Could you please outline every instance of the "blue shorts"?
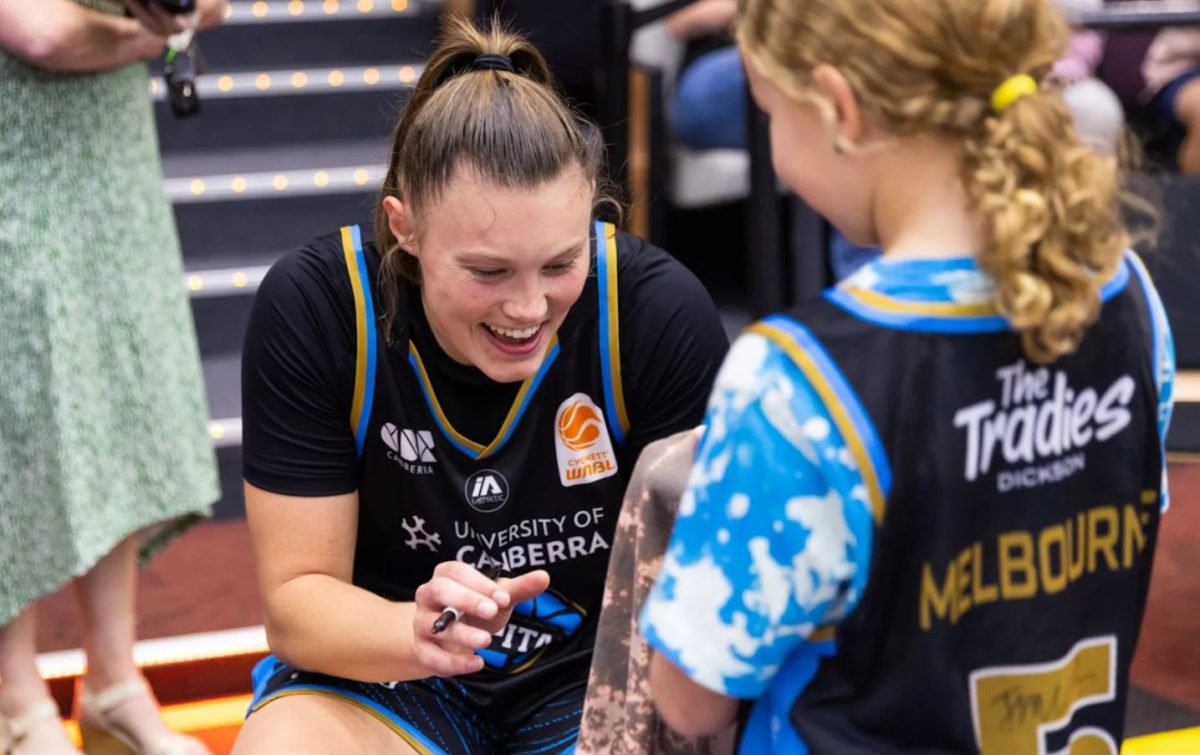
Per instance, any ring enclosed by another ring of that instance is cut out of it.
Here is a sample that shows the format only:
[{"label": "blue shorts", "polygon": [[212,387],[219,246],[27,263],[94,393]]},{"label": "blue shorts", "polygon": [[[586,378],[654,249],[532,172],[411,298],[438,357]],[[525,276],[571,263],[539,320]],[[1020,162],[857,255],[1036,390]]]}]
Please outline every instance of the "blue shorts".
[{"label": "blue shorts", "polygon": [[374,715],[419,753],[437,755],[482,755],[492,753],[510,755],[553,755],[573,752],[578,735],[586,686],[577,684],[567,688],[519,722],[492,722],[471,699],[469,690],[452,679],[431,678],[414,681],[382,684],[361,682],[293,669],[271,655],[256,664],[253,673],[254,695],[249,714],[278,698],[299,694],[325,695],[352,704]]}]

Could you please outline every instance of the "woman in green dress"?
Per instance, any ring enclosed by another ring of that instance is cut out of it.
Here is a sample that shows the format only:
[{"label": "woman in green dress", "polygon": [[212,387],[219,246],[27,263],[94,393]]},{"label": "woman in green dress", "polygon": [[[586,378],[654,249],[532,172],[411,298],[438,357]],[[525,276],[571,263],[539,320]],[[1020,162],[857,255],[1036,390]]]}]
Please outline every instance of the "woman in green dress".
[{"label": "woman in green dress", "polygon": [[[167,36],[181,27],[175,18],[136,4],[99,0],[0,0],[0,680],[0,750],[21,753],[75,753],[36,668],[34,601],[75,580],[84,619],[88,668],[82,687],[80,721],[88,751],[185,755],[206,752],[198,741],[169,732],[133,659],[135,562],[206,513],[219,495],[193,327],[184,289],[179,244],[163,187],[144,61],[162,54]],[[200,0],[201,25],[215,25],[223,15],[225,0]]]}]

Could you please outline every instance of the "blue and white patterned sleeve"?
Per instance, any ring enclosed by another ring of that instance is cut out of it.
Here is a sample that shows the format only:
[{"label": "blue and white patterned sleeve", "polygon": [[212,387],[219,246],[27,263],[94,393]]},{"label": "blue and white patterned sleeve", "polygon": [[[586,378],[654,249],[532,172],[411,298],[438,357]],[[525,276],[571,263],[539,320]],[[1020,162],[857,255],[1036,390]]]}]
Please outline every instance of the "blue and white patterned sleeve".
[{"label": "blue and white patterned sleeve", "polygon": [[642,631],[650,644],[702,686],[733,697],[750,698],[762,694],[790,653],[804,645],[816,629],[836,623],[852,609],[866,586],[873,524],[862,477],[829,411],[794,362],[774,342],[757,334],[746,334],[735,343],[718,376],[697,455],[658,580],[641,613]]}]

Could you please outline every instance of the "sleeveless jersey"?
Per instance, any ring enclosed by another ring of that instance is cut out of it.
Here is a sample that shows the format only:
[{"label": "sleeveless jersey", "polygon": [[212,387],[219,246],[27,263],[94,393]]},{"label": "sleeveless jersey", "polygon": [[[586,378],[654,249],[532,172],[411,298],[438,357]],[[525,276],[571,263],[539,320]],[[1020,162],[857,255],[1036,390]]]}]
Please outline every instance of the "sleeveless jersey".
[{"label": "sleeveless jersey", "polygon": [[486,664],[483,672],[455,679],[466,687],[475,702],[506,718],[518,717],[565,686],[586,683],[613,531],[633,460],[621,451],[629,425],[622,392],[618,323],[617,256],[622,237],[612,226],[598,223],[594,226],[595,270],[551,345],[538,372],[522,384],[499,432],[492,438],[468,439],[452,426],[427,375],[423,355],[413,342],[385,349],[375,286],[379,258],[364,250],[358,227],[342,228],[342,245],[355,299],[357,320],[356,378],[351,423],[359,456],[359,519],[353,583],[395,601],[409,601],[439,562],[457,559],[482,569],[496,565],[512,575],[543,568],[552,576],[549,591],[516,607],[511,621],[481,654]]},{"label": "sleeveless jersey", "polygon": [[790,705],[790,722],[811,752],[844,755],[902,752],[1019,755],[1061,751],[1117,754],[1123,731],[1127,678],[1145,602],[1162,495],[1163,457],[1157,437],[1159,342],[1153,292],[1132,254],[1102,292],[1103,310],[1075,353],[1044,366],[1027,361],[1007,322],[989,304],[919,304],[852,287],[832,289],[824,298],[753,327],[789,353],[825,400],[861,472],[875,525],[869,575],[856,609],[835,627],[835,648]]}]

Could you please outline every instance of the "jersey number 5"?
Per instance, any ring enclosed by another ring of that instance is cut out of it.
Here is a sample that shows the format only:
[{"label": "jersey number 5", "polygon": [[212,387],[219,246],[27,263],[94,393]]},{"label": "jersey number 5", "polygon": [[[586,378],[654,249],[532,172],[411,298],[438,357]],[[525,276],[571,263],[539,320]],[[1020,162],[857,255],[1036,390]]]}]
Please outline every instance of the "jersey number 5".
[{"label": "jersey number 5", "polygon": [[[1086,639],[1077,643],[1063,658],[1043,664],[1002,666],[979,669],[970,674],[970,692],[975,736],[982,755],[1047,755],[1046,735],[1069,727],[1075,711],[1085,706],[1112,702],[1116,693],[1116,638],[1112,635]],[[1063,755],[1118,755],[1118,745],[1107,732],[1094,727],[1081,727],[1072,732]]]}]

